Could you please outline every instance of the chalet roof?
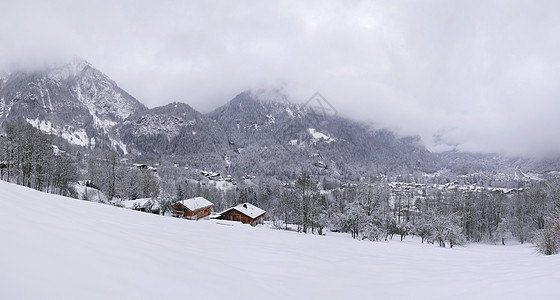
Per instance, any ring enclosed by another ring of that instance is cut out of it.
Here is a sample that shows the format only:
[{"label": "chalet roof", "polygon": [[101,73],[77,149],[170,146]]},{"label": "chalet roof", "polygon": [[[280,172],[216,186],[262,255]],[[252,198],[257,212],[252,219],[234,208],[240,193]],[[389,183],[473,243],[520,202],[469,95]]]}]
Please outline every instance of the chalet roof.
[{"label": "chalet roof", "polygon": [[213,206],[214,204],[208,200],[202,197],[197,197],[184,200],[178,201],[178,203],[180,203],[184,206],[191,211],[194,211],[208,207]]},{"label": "chalet roof", "polygon": [[265,214],[267,212],[249,203],[243,203],[231,208],[230,208],[226,210],[219,214],[222,214],[228,211],[233,209],[253,219],[254,219]]}]

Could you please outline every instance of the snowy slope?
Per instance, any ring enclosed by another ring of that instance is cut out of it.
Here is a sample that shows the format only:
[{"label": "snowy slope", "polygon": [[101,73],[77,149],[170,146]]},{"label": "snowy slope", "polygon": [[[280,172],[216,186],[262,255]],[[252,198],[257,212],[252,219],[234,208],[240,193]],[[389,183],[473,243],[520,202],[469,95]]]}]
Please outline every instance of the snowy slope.
[{"label": "snowy slope", "polygon": [[472,246],[465,248],[443,249],[430,245],[420,245],[416,241],[375,243],[351,240],[344,235],[313,236],[242,225],[226,226],[224,221],[189,221],[144,213],[41,193],[0,181],[0,212],[2,244],[0,248],[0,299],[301,299],[558,299],[557,283],[560,279],[560,256],[545,257],[534,254],[531,246]]}]

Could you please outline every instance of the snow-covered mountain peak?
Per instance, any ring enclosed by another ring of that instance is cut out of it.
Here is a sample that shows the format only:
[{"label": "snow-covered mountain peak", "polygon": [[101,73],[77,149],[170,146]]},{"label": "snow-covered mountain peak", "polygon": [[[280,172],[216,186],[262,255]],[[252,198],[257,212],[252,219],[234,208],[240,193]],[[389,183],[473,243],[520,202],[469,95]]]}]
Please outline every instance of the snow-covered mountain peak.
[{"label": "snow-covered mountain peak", "polygon": [[[71,143],[84,146],[108,141],[116,148],[124,149],[115,131],[115,126],[132,114],[146,109],[146,107],[122,89],[111,79],[88,62],[80,58],[75,58],[68,61],[47,66],[41,69],[14,72],[0,81],[0,125],[6,121],[10,122],[22,118],[43,131],[61,136]],[[50,126],[38,126],[46,123]]]}]

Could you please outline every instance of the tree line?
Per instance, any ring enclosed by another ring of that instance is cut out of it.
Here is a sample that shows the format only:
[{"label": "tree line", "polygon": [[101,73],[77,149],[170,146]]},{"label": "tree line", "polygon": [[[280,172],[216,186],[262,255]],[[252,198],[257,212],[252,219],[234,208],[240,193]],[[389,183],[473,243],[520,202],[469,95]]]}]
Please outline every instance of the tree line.
[{"label": "tree line", "polygon": [[423,190],[393,191],[387,183],[372,177],[353,184],[337,185],[326,181],[320,182],[305,172],[300,173],[294,181],[282,181],[272,178],[261,178],[249,181],[238,179],[235,187],[223,189],[191,172],[186,172],[169,164],[159,165],[157,173],[147,170],[139,170],[118,162],[113,156],[102,158],[93,156],[90,160],[90,179],[109,195],[118,195],[124,199],[133,199],[143,197],[152,197],[160,202],[163,208],[168,208],[173,201],[199,196],[205,197],[215,204],[214,209],[220,211],[240,203],[249,202],[267,211],[266,217],[276,228],[314,234],[324,234],[326,227],[330,230],[349,233],[356,239],[385,240],[398,236],[401,240],[410,235],[418,235],[424,242],[435,243],[443,247],[452,247],[470,242],[505,244],[507,240],[514,239],[521,243],[532,241],[544,249],[543,253],[557,253],[560,233],[554,213],[560,202],[560,180],[549,180],[533,184],[521,192],[506,194],[502,191],[489,189],[463,190],[458,189],[429,191]]},{"label": "tree line", "polygon": [[52,193],[68,196],[77,196],[71,185],[78,177],[78,172],[75,160],[69,155],[59,150],[58,146],[54,145],[52,136],[44,134],[26,122],[14,124],[5,124],[5,134],[0,137],[0,179],[42,191]]},{"label": "tree line", "polygon": [[372,178],[353,184],[344,185],[328,190],[320,189],[321,184],[306,173],[300,173],[295,182],[281,182],[271,179],[265,179],[254,185],[238,185],[235,189],[224,192],[209,185],[191,184],[189,195],[201,194],[215,203],[218,208],[245,202],[249,202],[267,210],[267,219],[278,228],[306,233],[323,234],[326,227],[331,231],[348,232],[356,239],[385,240],[398,236],[401,240],[411,235],[419,236],[423,242],[435,243],[443,247],[452,247],[470,242],[504,244],[509,240],[515,240],[520,243],[534,242],[543,254],[558,253],[560,246],[560,180],[550,180],[534,183],[522,191],[506,193],[502,190],[483,189],[469,190],[456,189],[429,191],[424,190],[398,191],[391,190],[388,184]]},{"label": "tree line", "polygon": [[[60,150],[55,144],[54,137],[43,133],[29,124],[23,122],[15,125],[5,124],[5,134],[0,137],[0,179],[12,182],[42,191],[75,197],[79,197],[72,186],[79,179],[103,192],[109,200],[116,198],[124,199],[151,198],[159,202],[163,213],[167,212],[174,201],[199,196],[203,196],[213,202],[217,212],[246,201],[267,210],[266,218],[277,228],[313,234],[324,234],[326,228],[332,231],[347,232],[357,239],[384,240],[398,236],[401,240],[410,235],[417,235],[425,242],[436,243],[443,247],[459,245],[469,242],[485,242],[505,244],[508,239],[515,239],[522,244],[532,240],[543,254],[554,254],[560,252],[560,181],[552,179],[532,184],[522,192],[508,194],[487,189],[467,190],[392,190],[388,184],[375,177],[363,179],[356,183],[344,184],[315,179],[306,172],[298,173],[294,181],[281,181],[271,177],[264,177],[254,180],[243,180],[236,174],[234,187],[223,188],[197,174],[197,170],[188,170],[166,162],[158,166],[157,171],[147,168],[139,168],[129,163],[112,150],[95,149],[83,154],[70,154]],[[89,201],[87,194],[81,197]]]}]

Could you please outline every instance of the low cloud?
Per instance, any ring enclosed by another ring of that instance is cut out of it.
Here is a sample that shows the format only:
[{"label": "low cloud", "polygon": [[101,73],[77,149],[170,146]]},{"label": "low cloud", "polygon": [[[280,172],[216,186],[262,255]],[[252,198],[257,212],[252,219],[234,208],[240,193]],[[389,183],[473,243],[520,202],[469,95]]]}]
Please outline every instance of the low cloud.
[{"label": "low cloud", "polygon": [[6,69],[29,68],[51,63],[72,54],[85,58],[111,77],[122,87],[150,107],[177,101],[185,102],[206,113],[224,103],[243,90],[263,88],[282,88],[294,102],[304,102],[316,91],[320,91],[343,115],[394,130],[402,135],[420,135],[427,146],[434,151],[453,149],[514,154],[560,153],[560,120],[555,113],[560,112],[559,89],[556,83],[560,70],[560,21],[555,14],[560,4],[554,1],[330,1],[233,2],[229,1],[164,2],[142,1],[134,3],[55,1],[7,1],[0,13],[0,66]]}]

